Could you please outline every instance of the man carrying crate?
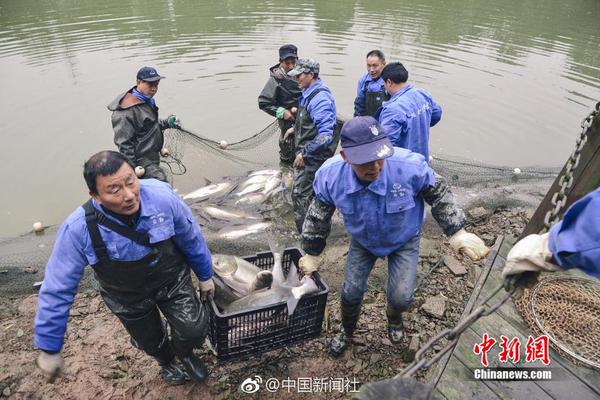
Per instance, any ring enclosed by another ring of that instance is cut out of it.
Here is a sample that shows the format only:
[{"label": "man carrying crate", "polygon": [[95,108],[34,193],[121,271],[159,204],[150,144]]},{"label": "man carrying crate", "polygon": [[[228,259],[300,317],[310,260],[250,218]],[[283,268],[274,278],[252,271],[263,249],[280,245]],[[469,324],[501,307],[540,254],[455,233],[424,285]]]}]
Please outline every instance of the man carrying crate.
[{"label": "man carrying crate", "polygon": [[302,247],[307,254],[299,260],[299,266],[306,275],[316,271],[322,262],[320,255],[325,247],[331,224],[331,218],[336,208],[340,211],[351,239],[341,296],[342,327],[330,346],[330,353],[338,357],[346,348],[358,321],[363,297],[367,289],[367,280],[377,258],[388,257],[387,314],[389,339],[398,345],[404,336],[402,315],[409,307],[413,298],[419,249],[420,235],[425,215],[424,200],[432,206],[432,214],[446,235],[450,236],[450,243],[456,252],[461,250],[474,259],[483,258],[489,250],[479,237],[462,229],[466,223],[465,215],[457,205],[444,179],[434,174],[422,155],[404,149],[392,147],[390,140],[375,119],[369,116],[355,117],[344,124],[341,134],[341,150],[339,155],[330,159],[318,170],[313,184],[315,196],[310,205],[302,231]]}]

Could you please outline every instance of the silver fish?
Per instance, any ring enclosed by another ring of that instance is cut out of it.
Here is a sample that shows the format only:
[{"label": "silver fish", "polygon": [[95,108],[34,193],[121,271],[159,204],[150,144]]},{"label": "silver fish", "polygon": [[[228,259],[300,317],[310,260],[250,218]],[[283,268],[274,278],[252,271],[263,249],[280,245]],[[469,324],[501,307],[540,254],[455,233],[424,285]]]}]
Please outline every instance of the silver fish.
[{"label": "silver fish", "polygon": [[224,194],[225,192],[234,188],[234,184],[231,182],[219,182],[221,183],[212,184],[198,189],[183,196],[183,200],[197,200],[207,198],[214,195],[219,194]]},{"label": "silver fish", "polygon": [[271,226],[271,223],[259,222],[259,223],[243,226],[235,226],[226,228],[221,230],[218,236],[225,239],[233,240],[241,238],[241,237],[262,232],[264,232],[267,228]]},{"label": "silver fish", "polygon": [[281,179],[280,174],[276,174],[271,177],[264,185],[264,190],[261,192],[265,194],[269,193],[281,185]]},{"label": "silver fish", "polygon": [[254,205],[263,203],[267,198],[268,196],[262,193],[251,193],[242,197],[234,203],[237,205]]},{"label": "silver fish", "polygon": [[273,305],[285,301],[287,305],[288,315],[293,315],[299,301],[303,296],[311,293],[318,292],[319,288],[311,277],[305,277],[299,287],[290,287],[285,285],[275,286],[270,289],[264,289],[256,291],[245,297],[235,301],[226,308],[226,312],[229,313],[246,310],[258,307],[263,307]]},{"label": "silver fish", "polygon": [[249,174],[248,176],[251,177],[259,175],[274,175],[280,172],[278,170],[270,169],[266,169],[264,170],[255,171]]},{"label": "silver fish", "polygon": [[243,196],[247,194],[259,191],[265,187],[266,186],[262,183],[256,183],[247,186],[242,190],[235,195],[239,196]]},{"label": "silver fish", "polygon": [[223,220],[242,219],[258,219],[259,217],[251,215],[242,210],[231,208],[218,207],[216,206],[210,205],[202,207],[205,212],[211,217],[217,219]]},{"label": "silver fish", "polygon": [[254,291],[270,287],[273,280],[271,271],[262,270],[253,264],[236,256],[220,254],[213,254],[212,259],[214,272],[223,283],[230,289],[232,294],[238,299],[248,295]]}]

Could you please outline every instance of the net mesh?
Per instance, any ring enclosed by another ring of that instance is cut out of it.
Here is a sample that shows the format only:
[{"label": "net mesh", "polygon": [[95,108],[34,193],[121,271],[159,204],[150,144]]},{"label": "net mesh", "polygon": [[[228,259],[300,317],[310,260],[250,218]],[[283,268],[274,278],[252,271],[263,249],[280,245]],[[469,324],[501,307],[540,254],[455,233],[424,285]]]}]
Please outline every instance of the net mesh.
[{"label": "net mesh", "polygon": [[537,335],[547,335],[554,349],[577,364],[595,368],[600,370],[600,332],[600,282],[592,279],[564,276],[555,276],[542,279],[532,289],[526,289],[521,297],[515,300],[515,306],[527,323],[532,331]]}]

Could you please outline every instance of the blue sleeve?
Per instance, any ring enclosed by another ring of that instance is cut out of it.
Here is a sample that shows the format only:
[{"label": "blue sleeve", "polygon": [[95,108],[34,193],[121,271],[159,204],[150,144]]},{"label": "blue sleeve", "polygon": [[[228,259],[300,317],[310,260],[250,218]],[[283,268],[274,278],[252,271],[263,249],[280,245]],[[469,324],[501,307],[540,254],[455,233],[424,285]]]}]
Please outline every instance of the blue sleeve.
[{"label": "blue sleeve", "polygon": [[83,252],[83,245],[81,234],[79,238],[66,221],[60,228],[51,256],[45,269],[45,274],[38,298],[38,309],[34,323],[34,343],[36,347],[51,352],[58,352],[62,348],[69,315],[69,311],[85,268],[89,264]]},{"label": "blue sleeve", "polygon": [[419,193],[428,188],[435,186],[436,182],[436,178],[434,172],[425,160],[425,159],[421,154],[413,153],[413,157],[414,156],[418,158],[418,165],[417,169],[418,173],[416,176],[414,181],[415,187],[414,186],[415,193]]},{"label": "blue sleeve", "polygon": [[549,233],[549,246],[552,253],[559,266],[565,269],[578,268],[595,277],[600,279],[600,189],[597,189],[576,202],[567,210],[562,221],[553,226]]},{"label": "blue sleeve", "polygon": [[364,115],[366,106],[365,105],[365,101],[364,88],[365,82],[367,75],[364,75],[358,80],[357,93],[354,103],[354,112],[353,116],[355,117]]},{"label": "blue sleeve", "polygon": [[205,281],[211,278],[213,274],[212,262],[211,255],[199,226],[196,222],[189,207],[174,193],[175,199],[173,200],[174,214],[174,226],[175,234],[173,238],[178,247],[184,254],[187,261],[199,280]]},{"label": "blue sleeve", "polygon": [[393,109],[390,108],[382,108],[379,117],[379,122],[381,126],[385,132],[388,136],[393,146],[399,146],[401,136],[406,130],[406,123],[405,116],[398,113],[393,112]]},{"label": "blue sleeve", "polygon": [[317,171],[313,183],[313,189],[315,196],[322,202],[329,205],[334,205],[334,203],[329,192],[327,184],[327,175],[325,170],[322,165]]},{"label": "blue sleeve", "polygon": [[315,138],[302,149],[302,156],[310,160],[311,156],[322,152],[333,140],[333,130],[336,123],[336,113],[335,104],[331,95],[325,92],[319,92],[308,106],[308,111],[317,129],[317,134]]},{"label": "blue sleeve", "polygon": [[431,118],[430,127],[432,127],[438,123],[441,119],[442,113],[442,109],[440,105],[435,102],[431,97],[430,101],[432,109],[432,114]]}]

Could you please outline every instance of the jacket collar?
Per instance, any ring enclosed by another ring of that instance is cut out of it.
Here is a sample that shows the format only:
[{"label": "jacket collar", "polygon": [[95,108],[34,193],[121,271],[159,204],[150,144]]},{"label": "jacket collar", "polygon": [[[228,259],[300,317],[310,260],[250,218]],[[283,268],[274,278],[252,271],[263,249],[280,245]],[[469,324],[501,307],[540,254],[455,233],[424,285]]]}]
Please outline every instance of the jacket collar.
[{"label": "jacket collar", "polygon": [[[365,188],[365,186],[359,181],[350,164],[346,162],[344,166],[344,173],[345,193],[350,194],[355,193]],[[379,177],[376,181],[370,183],[366,188],[370,191],[376,194],[381,196],[385,196],[387,189],[387,169],[384,163],[384,167]]]}]

